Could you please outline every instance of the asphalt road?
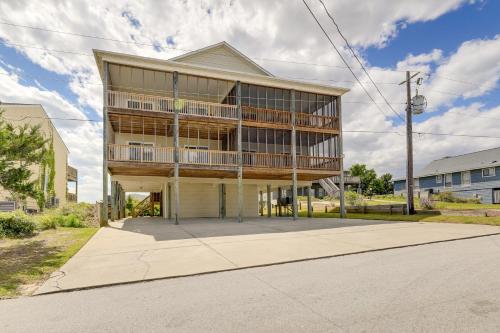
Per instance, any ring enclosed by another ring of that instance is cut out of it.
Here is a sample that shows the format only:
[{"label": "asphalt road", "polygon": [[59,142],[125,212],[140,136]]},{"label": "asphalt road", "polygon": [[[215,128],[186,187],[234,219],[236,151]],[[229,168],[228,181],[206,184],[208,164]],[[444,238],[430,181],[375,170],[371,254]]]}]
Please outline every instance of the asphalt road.
[{"label": "asphalt road", "polygon": [[498,332],[500,328],[500,235],[479,238],[332,258],[183,278],[133,284],[74,292],[0,301],[0,332],[274,332],[473,332]]}]

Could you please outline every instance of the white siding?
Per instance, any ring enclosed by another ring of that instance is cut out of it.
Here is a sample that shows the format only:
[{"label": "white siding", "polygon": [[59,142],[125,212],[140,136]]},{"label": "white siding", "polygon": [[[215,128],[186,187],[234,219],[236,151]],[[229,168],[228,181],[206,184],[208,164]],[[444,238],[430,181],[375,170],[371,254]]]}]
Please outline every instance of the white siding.
[{"label": "white siding", "polygon": [[221,46],[211,49],[176,60],[174,61],[178,62],[202,66],[216,68],[233,71],[253,74],[268,75],[239,55],[233,52],[226,47],[222,45]]},{"label": "white siding", "polygon": [[[219,217],[219,184],[197,183],[180,183],[179,189],[180,191],[180,218]],[[244,185],[244,206],[243,215],[246,217],[254,217],[258,216],[258,185]],[[226,187],[226,213],[227,217],[237,217],[238,211],[237,185],[228,184]],[[175,206],[173,198],[173,187],[172,189],[172,209],[175,213]]]}]

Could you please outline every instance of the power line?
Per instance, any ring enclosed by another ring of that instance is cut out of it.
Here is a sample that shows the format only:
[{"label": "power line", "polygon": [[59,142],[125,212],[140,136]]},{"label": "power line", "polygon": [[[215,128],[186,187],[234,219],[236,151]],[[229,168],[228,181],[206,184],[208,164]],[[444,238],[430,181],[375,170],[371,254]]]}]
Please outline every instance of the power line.
[{"label": "power line", "polygon": [[[15,118],[2,117],[5,119],[13,121],[21,121],[27,119],[40,119],[57,120],[68,121],[91,122],[101,123],[104,121],[97,119],[91,119],[71,118],[49,117],[26,116],[14,119]],[[443,133],[426,132],[418,131],[413,131],[414,134],[424,135],[443,136],[461,137],[476,138],[481,138],[500,139],[500,136],[477,135],[465,134]],[[394,131],[386,131],[364,130],[343,130],[343,132],[348,133],[385,134],[396,134],[401,136],[401,133]]]},{"label": "power line", "polygon": [[[335,50],[356,80],[358,83],[362,88],[366,94],[372,101],[376,106],[383,115],[384,113],[384,117],[386,116],[385,114],[380,107],[375,101],[361,82],[349,65],[338,49],[334,43],[313,12],[305,0],[302,0],[304,4],[326,37]],[[400,114],[397,116],[401,118]]]},{"label": "power line", "polygon": [[[465,134],[442,133],[426,132],[416,131],[411,132],[414,134],[422,135],[445,136],[458,137],[479,138],[483,138],[500,139],[500,136],[477,135]],[[344,130],[341,132],[352,133],[356,133],[379,134],[397,134],[401,136],[400,132],[394,131],[382,131],[362,130]]]},{"label": "power line", "polygon": [[[55,120],[72,121],[91,122],[99,122],[97,123],[103,122],[102,120],[92,119],[71,118],[48,117],[30,116],[29,116],[24,116],[19,118],[15,118],[1,117],[7,120],[14,121],[22,121],[28,119],[40,119]],[[1,103],[0,106],[1,108]]]},{"label": "power line", "polygon": [[369,79],[376,89],[381,97],[382,97],[393,113],[397,115],[402,121],[406,121],[405,120],[392,106],[388,101],[385,96],[381,91],[370,75],[361,61],[358,57],[356,53],[353,49],[348,41],[341,31],[340,28],[333,17],[330,13],[322,0],[318,0],[322,5],[327,15],[331,20],[335,26],[339,34],[345,42],[347,46],[357,61],[360,65],[362,69],[368,77]]},{"label": "power line", "polygon": [[[100,36],[96,36],[84,34],[65,31],[51,29],[39,27],[17,24],[5,21],[0,21],[0,24],[5,25],[35,30],[39,30],[48,32],[57,33],[75,36],[94,39],[111,41],[121,43],[132,44],[152,47],[157,48],[175,50],[189,52],[195,51],[196,50],[185,49],[157,44],[144,43],[133,41],[122,40]],[[249,58],[256,60],[260,60],[304,65],[324,67],[344,69],[348,69],[347,66],[333,65],[317,63],[302,62],[290,60],[250,56]],[[94,55],[76,51],[71,51],[55,50],[41,47],[24,45],[17,43],[13,43],[3,40],[3,44],[9,44],[15,46],[43,50],[53,52],[66,53],[91,57]],[[471,85],[479,86],[481,84],[469,82],[440,75],[432,74],[426,74],[442,78],[448,80]],[[406,72],[406,70],[374,68],[370,68],[370,71],[380,71],[385,72],[389,71],[396,72]],[[228,56],[223,54],[218,54],[221,56]]]},{"label": "power line", "polygon": [[[188,52],[192,52],[197,50],[185,49],[177,47],[165,46],[158,44],[145,43],[141,42],[118,39],[101,36],[78,33],[32,26],[24,25],[4,21],[0,21],[0,25],[4,25],[48,32],[93,39],[102,40],[141,46],[148,46],[156,48]],[[280,62],[305,65],[327,67],[332,68],[347,69],[346,66],[322,64],[296,61],[290,60],[268,58],[262,57],[250,56],[251,59],[258,60]],[[403,70],[389,69],[383,69],[373,68],[374,71],[383,71],[404,72]],[[11,43],[12,44],[20,47],[44,49],[43,48]],[[89,56],[93,55],[77,52],[73,52],[76,54]],[[48,51],[60,52],[56,50],[45,49]],[[221,56],[231,57],[230,56],[222,54],[218,54]]]}]

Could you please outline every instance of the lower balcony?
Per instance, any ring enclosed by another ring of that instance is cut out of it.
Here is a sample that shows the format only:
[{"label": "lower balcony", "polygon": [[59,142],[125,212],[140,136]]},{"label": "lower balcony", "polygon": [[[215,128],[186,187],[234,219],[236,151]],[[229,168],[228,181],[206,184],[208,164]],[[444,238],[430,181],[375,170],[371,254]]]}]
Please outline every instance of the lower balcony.
[{"label": "lower balcony", "polygon": [[[174,147],[160,147],[143,145],[133,146],[128,145],[108,144],[108,164],[117,171],[129,174],[142,173],[147,173],[148,167],[152,170],[156,170],[158,175],[170,175],[174,162]],[[179,162],[183,170],[196,170],[190,172],[181,172],[181,176],[202,177],[227,177],[234,178],[237,170],[238,155],[236,151],[227,151],[179,148]],[[288,178],[292,171],[292,156],[288,154],[282,154],[243,152],[242,157],[243,173],[251,178]],[[302,179],[318,179],[338,174],[340,167],[340,159],[335,157],[328,157],[297,155],[297,174],[302,175],[310,175]],[[209,169],[210,173],[201,171]],[[200,174],[195,174],[197,169]]]}]

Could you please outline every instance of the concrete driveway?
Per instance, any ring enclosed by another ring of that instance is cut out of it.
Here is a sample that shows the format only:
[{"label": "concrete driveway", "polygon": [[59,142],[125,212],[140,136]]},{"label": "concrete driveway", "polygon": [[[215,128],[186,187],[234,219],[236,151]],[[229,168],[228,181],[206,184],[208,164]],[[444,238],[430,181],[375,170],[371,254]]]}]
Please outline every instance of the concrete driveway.
[{"label": "concrete driveway", "polygon": [[275,218],[271,219],[259,218],[240,223],[230,220],[202,219],[182,220],[180,226],[159,218],[137,218],[111,223],[109,227],[103,228],[72,258],[58,271],[53,274],[35,293],[39,294],[92,287],[229,270],[371,251],[494,234],[500,233],[500,227],[477,225],[468,225],[437,223],[397,222],[364,220],[314,219],[300,219],[296,221]]}]

